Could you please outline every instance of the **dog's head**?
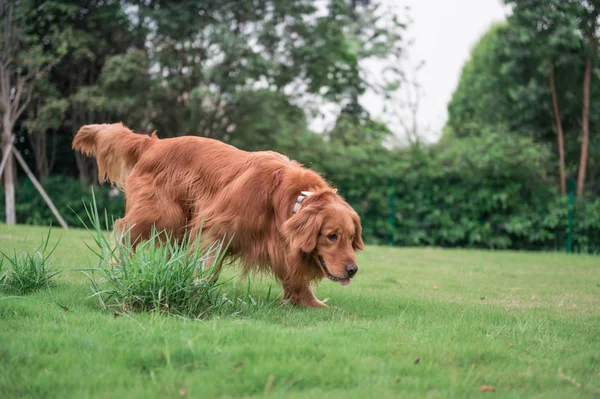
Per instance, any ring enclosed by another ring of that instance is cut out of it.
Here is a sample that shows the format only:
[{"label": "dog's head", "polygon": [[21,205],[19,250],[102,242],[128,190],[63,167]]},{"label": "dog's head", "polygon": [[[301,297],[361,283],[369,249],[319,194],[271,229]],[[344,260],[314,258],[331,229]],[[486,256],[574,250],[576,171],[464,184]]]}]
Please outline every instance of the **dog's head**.
[{"label": "dog's head", "polygon": [[364,246],[361,235],[362,229],[359,216],[343,199],[332,190],[308,195],[302,202],[297,212],[283,224],[282,232],[293,251],[299,251],[308,256],[322,271],[324,276],[334,281],[338,281],[343,285],[347,285],[358,270],[355,251],[362,250]]}]

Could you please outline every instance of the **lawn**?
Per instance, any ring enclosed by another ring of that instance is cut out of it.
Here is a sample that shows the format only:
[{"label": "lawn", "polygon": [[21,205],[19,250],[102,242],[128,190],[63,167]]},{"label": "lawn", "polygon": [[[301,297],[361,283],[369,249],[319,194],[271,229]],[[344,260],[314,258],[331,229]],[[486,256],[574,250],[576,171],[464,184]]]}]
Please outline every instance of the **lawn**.
[{"label": "lawn", "polygon": [[[600,257],[543,253],[368,247],[359,257],[360,272],[347,288],[325,280],[316,288],[319,299],[328,298],[329,309],[315,310],[281,307],[278,302],[250,309],[239,315],[199,321],[160,314],[125,314],[115,318],[113,312],[101,309],[90,293],[88,279],[76,270],[91,266],[94,258],[85,245],[91,234],[82,230],[53,230],[52,243],[62,236],[52,262],[63,270],[53,288],[21,297],[0,293],[0,398],[72,398],[289,397],[340,398],[364,397],[441,398],[585,398],[600,397]],[[39,244],[45,228],[0,225],[0,249],[6,252],[21,248],[26,235],[26,246],[32,248]],[[280,296],[281,288],[268,278],[252,280],[251,291],[254,297],[265,299],[270,291]],[[247,287],[247,282],[235,279],[235,268],[227,269],[223,292],[231,296]],[[480,392],[480,386],[494,386],[495,392]]]}]

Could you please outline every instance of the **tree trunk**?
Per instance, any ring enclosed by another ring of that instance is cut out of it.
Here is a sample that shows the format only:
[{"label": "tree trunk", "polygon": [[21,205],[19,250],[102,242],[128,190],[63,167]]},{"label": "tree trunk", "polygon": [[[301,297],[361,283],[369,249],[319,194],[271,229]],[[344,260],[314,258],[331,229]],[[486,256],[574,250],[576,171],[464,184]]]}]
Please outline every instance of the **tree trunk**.
[{"label": "tree trunk", "polygon": [[[587,164],[589,137],[589,118],[590,96],[591,73],[592,67],[592,60],[590,55],[588,55],[586,60],[585,67],[583,89],[583,99],[582,122],[582,133],[580,162],[577,185],[577,197],[580,198],[583,196]],[[592,30],[588,35],[588,44],[590,48],[589,50],[591,53],[595,40],[594,33]]]},{"label": "tree trunk", "polygon": [[552,96],[553,108],[555,118],[555,122],[557,131],[557,140],[559,156],[559,165],[560,183],[561,195],[566,196],[566,187],[565,166],[564,143],[564,138],[561,118],[559,108],[555,85],[554,74],[554,69],[551,69],[549,76],[549,80],[551,91]]},{"label": "tree trunk", "polygon": [[45,132],[33,132],[29,135],[30,141],[30,145],[33,151],[35,159],[37,176],[40,181],[44,181],[48,177],[49,173],[49,163],[47,155],[46,134]]},{"label": "tree trunk", "polygon": [[15,164],[13,155],[10,153],[7,160],[4,171],[5,200],[6,218],[6,222],[8,225],[12,225],[16,224],[15,199]]},{"label": "tree trunk", "polygon": [[[16,224],[15,199],[15,188],[16,172],[14,158],[11,152],[9,152],[3,175],[4,176],[5,198],[6,222],[7,224],[12,225]],[[12,135],[12,125],[7,111],[3,118],[3,147],[11,143],[10,139]]]},{"label": "tree trunk", "polygon": [[81,185],[85,187],[91,182],[89,177],[87,159],[86,161],[85,155],[75,152],[75,157],[78,170],[78,174]]},{"label": "tree trunk", "polygon": [[53,131],[51,149],[50,154],[50,158],[48,162],[48,176],[49,176],[54,167],[56,158],[57,147],[58,145],[58,140],[56,131]]}]

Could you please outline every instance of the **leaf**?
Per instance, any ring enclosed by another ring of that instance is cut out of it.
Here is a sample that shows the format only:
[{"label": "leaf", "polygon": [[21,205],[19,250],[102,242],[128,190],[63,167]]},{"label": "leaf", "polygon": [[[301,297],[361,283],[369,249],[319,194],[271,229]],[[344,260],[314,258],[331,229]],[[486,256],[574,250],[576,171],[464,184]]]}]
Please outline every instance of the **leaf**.
[{"label": "leaf", "polygon": [[244,366],[244,362],[240,362],[238,363],[233,367],[236,371]]}]

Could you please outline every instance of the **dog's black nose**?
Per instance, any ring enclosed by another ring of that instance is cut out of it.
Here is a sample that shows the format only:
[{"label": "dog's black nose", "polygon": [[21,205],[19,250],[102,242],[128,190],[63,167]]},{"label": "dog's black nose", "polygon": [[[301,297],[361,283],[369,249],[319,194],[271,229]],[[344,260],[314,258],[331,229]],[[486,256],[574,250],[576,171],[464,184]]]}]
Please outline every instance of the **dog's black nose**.
[{"label": "dog's black nose", "polygon": [[357,272],[358,270],[358,266],[355,264],[350,264],[345,266],[345,269],[348,274],[349,277],[353,277]]}]

